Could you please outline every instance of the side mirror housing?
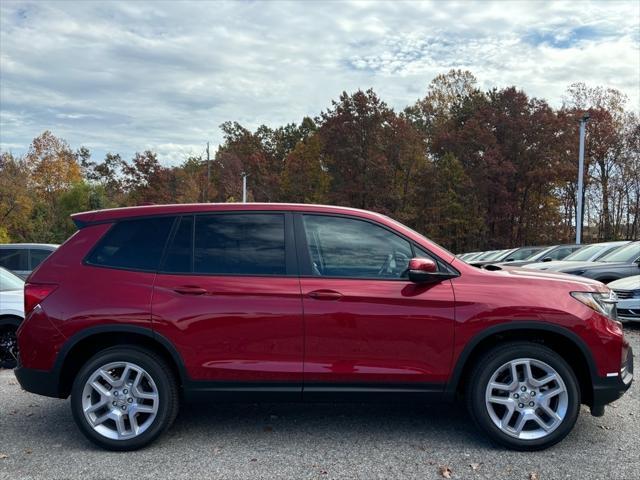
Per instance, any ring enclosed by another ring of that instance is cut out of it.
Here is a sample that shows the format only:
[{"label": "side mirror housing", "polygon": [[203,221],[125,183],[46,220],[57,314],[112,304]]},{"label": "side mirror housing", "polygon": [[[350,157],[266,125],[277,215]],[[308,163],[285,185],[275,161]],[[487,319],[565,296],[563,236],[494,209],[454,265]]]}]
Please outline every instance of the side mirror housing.
[{"label": "side mirror housing", "polygon": [[542,262],[548,262],[552,261],[552,258],[550,257],[546,257],[542,259]]},{"label": "side mirror housing", "polygon": [[408,267],[408,274],[410,282],[419,283],[436,283],[449,278],[453,278],[451,274],[442,272],[438,272],[438,266],[433,260],[425,258],[414,258],[410,260]]}]

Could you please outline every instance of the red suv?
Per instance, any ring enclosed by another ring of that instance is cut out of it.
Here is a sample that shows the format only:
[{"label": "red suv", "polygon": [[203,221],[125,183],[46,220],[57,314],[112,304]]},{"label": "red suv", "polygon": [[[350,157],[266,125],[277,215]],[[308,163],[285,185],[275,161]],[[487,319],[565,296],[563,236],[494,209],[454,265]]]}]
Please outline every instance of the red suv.
[{"label": "red suv", "polygon": [[548,447],[564,438],[575,424],[582,403],[590,405],[592,415],[603,415],[605,405],[620,397],[633,381],[632,352],[616,319],[615,297],[604,284],[584,278],[522,269],[490,271],[473,267],[414,231],[380,214],[339,207],[283,204],[198,204],[135,207],[73,214],[78,231],[31,274],[25,287],[25,320],[18,333],[20,357],[16,375],[24,390],[61,399],[71,395],[71,410],[78,427],[91,441],[111,450],[132,450],[148,444],[170,426],[178,411],[179,399],[206,395],[212,400],[368,401],[373,400],[450,401],[462,395],[475,423],[495,441],[514,449],[530,450]]}]

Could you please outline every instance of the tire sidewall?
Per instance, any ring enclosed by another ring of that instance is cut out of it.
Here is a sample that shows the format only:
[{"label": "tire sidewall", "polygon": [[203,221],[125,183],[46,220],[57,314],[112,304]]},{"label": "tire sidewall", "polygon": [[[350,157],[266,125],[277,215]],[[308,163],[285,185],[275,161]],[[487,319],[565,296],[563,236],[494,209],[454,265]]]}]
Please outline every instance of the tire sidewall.
[{"label": "tire sidewall", "polygon": [[[131,347],[119,347],[106,350],[94,356],[81,368],[74,381],[71,394],[71,408],[74,420],[84,435],[91,441],[99,446],[112,450],[133,450],[138,449],[150,443],[160,435],[171,423],[175,414],[176,405],[175,382],[171,375],[167,366],[159,359],[142,350]],[[133,363],[143,368],[152,378],[158,388],[159,406],[156,417],[151,425],[145,432],[134,438],[123,440],[115,440],[104,437],[94,430],[85,417],[82,405],[82,397],[85,384],[89,377],[99,368],[109,363],[122,361]]]},{"label": "tire sidewall", "polygon": [[[579,386],[574,372],[564,359],[550,349],[541,345],[524,343],[504,346],[490,353],[478,366],[473,374],[471,392],[468,404],[473,418],[480,428],[487,432],[491,439],[504,446],[518,450],[538,450],[547,448],[562,440],[572,429],[578,417],[581,403]],[[490,379],[498,368],[508,362],[519,358],[533,358],[546,363],[556,370],[564,382],[568,396],[568,405],[566,414],[561,424],[549,435],[539,439],[531,440],[523,440],[512,437],[501,431],[493,422],[488,412],[485,402],[485,392]]]}]

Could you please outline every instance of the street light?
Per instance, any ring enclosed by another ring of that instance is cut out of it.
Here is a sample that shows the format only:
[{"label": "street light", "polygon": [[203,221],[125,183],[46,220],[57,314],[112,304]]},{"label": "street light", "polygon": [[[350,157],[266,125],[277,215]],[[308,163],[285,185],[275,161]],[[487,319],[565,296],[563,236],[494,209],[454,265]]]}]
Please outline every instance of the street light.
[{"label": "street light", "polygon": [[583,183],[584,171],[584,152],[585,138],[586,124],[590,117],[589,113],[585,113],[579,121],[580,123],[579,157],[578,180],[577,205],[576,220],[576,244],[581,244],[583,217],[583,193],[584,187]]}]

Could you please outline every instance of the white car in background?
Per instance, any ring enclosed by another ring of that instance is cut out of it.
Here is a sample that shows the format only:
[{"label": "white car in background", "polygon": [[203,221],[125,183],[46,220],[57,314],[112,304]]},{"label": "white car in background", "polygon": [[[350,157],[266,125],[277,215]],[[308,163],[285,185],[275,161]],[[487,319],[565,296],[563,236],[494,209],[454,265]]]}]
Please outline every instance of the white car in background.
[{"label": "white car in background", "polygon": [[636,275],[617,280],[606,285],[613,290],[618,296],[617,310],[618,316],[618,320],[622,322],[640,322],[640,275]]},{"label": "white car in background", "polygon": [[16,332],[18,327],[24,318],[24,281],[4,268],[0,267],[0,368],[13,368],[16,366],[17,354],[17,345]]}]

